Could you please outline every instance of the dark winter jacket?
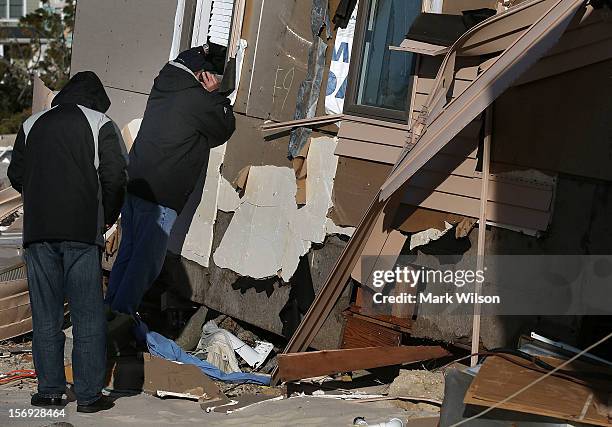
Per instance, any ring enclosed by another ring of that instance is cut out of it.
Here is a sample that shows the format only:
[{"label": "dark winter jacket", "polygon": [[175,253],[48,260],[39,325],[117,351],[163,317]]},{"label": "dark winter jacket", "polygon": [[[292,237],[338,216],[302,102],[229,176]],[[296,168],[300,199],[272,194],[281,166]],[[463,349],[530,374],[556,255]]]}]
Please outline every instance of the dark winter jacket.
[{"label": "dark winter jacket", "polygon": [[24,245],[42,241],[74,241],[92,244],[103,244],[104,224],[113,224],[118,216],[123,202],[127,180],[126,168],[127,154],[122,138],[115,124],[104,114],[111,105],[101,82],[93,72],[82,72],[75,75],[53,100],[52,108],[33,115],[24,122],[17,136],[8,170],[8,176],[13,187],[22,194],[24,205]]},{"label": "dark winter jacket", "polygon": [[235,128],[234,116],[229,100],[223,95],[206,91],[191,71],[181,64],[170,62],[164,67],[156,78],[148,100],[140,130],[130,152],[128,192],[146,200],[171,208],[178,212],[182,210],[202,170],[207,167],[210,149],[223,144],[229,139]]}]

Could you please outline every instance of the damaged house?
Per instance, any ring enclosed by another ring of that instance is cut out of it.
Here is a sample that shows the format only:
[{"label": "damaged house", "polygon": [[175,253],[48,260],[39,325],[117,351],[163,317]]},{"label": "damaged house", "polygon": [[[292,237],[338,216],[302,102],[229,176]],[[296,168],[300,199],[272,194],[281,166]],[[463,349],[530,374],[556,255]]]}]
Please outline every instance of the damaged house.
[{"label": "damaged house", "polygon": [[[355,2],[245,0],[125,2],[79,0],[74,40],[72,72],[89,69],[99,74],[113,102],[109,115],[123,128],[126,141],[134,140],[153,78],[165,62],[181,50],[208,40],[227,46],[229,63],[223,80],[233,80],[237,130],[228,143],[211,151],[204,185],[196,190],[173,230],[170,252],[161,280],[171,283],[174,290],[190,300],[277,334],[290,338],[337,263],[350,258],[335,292],[309,344],[320,349],[353,346],[351,329],[371,320],[372,289],[356,258],[360,255],[438,254],[459,255],[504,254],[592,254],[609,252],[609,122],[605,118],[610,109],[610,10],[572,1],[573,10],[556,0],[501,3],[494,0],[399,2],[362,0],[354,11],[354,33],[347,81],[333,83],[346,87],[343,115],[326,115],[325,102],[331,61],[345,54],[334,42],[339,30],[332,21],[347,24]],[[469,345],[471,339],[472,317],[414,316],[407,305],[393,312],[376,314],[371,325],[387,344],[400,344],[402,333]],[[525,328],[536,324],[575,343],[587,319],[566,318],[494,319],[481,325],[482,344],[490,349],[512,341]],[[546,27],[539,49],[522,44],[529,31],[550,9],[567,11],[562,23]],[[515,68],[500,70],[500,62],[511,56]],[[386,206],[384,220],[371,215]],[[484,219],[487,230],[476,225]]]},{"label": "damaged house", "polygon": [[[416,304],[375,305],[374,271],[394,268],[402,256],[411,256],[411,264],[434,269],[443,263],[458,269],[472,261],[482,269],[485,257],[512,255],[604,255],[612,253],[612,175],[610,147],[612,140],[612,11],[603,1],[567,0],[359,0],[104,0],[78,0],[71,73],[92,69],[99,75],[113,103],[108,114],[120,126],[128,147],[135,140],[153,79],[164,64],[186,48],[211,41],[228,49],[223,84],[234,88],[232,95],[237,130],[227,143],[212,150],[199,185],[175,224],[163,273],[158,280],[171,292],[202,306],[203,315],[192,317],[198,336],[181,338],[195,347],[206,310],[214,310],[289,340],[285,353],[299,353],[309,349],[359,349],[376,346],[399,347],[413,337],[434,340],[473,350],[513,347],[520,335],[534,329],[582,348],[610,331],[609,317],[537,315],[533,313],[481,317],[479,305],[460,316],[428,311]],[[296,379],[331,373],[314,371],[276,371],[275,380]],[[416,292],[405,284],[393,283],[394,292]],[[344,62],[343,72],[334,72],[334,62]]]}]

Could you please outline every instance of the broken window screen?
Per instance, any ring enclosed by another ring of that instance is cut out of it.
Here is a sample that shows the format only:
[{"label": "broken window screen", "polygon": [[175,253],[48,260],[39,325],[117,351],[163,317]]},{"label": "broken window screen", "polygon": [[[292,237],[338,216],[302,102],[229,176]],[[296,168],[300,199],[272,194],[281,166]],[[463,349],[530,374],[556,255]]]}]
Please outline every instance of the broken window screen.
[{"label": "broken window screen", "polygon": [[389,50],[389,46],[398,46],[403,40],[406,32],[414,20],[421,12],[421,1],[415,0],[370,0],[366,10],[367,15],[365,24],[361,57],[361,63],[356,90],[355,104],[404,112],[407,110],[411,77],[413,73],[414,56],[410,53],[393,51]]},{"label": "broken window screen", "polygon": [[23,15],[24,17],[24,0],[9,0],[9,18],[12,19],[20,19]]}]

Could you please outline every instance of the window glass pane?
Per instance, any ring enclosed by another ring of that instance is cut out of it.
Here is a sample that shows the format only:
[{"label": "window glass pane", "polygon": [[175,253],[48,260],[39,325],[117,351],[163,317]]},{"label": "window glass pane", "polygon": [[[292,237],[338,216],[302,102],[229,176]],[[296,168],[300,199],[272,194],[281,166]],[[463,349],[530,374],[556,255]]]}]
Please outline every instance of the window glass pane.
[{"label": "window glass pane", "polygon": [[24,9],[23,8],[24,0],[9,0],[9,17],[12,19],[18,19],[22,17]]},{"label": "window glass pane", "polygon": [[7,17],[7,0],[0,0],[0,19],[6,19]]},{"label": "window glass pane", "polygon": [[371,0],[365,32],[365,41],[363,49],[363,58],[360,78],[357,90],[357,104],[401,111],[406,111],[407,107],[410,76],[412,72],[414,56],[410,53],[389,50],[389,45],[397,46],[403,41],[404,37],[413,21],[421,11],[421,0]]}]

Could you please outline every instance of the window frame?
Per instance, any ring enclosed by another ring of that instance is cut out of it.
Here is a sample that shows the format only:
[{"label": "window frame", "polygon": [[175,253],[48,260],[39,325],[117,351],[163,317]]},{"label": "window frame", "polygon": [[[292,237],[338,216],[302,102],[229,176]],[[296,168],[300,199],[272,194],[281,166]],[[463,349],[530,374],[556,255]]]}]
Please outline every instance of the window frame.
[{"label": "window frame", "polygon": [[[374,0],[360,0],[358,6],[357,19],[351,52],[351,60],[350,60],[346,94],[344,105],[344,113],[362,117],[365,117],[404,124],[408,124],[409,111],[411,111],[411,106],[415,84],[418,55],[413,55],[410,77],[408,83],[407,100],[406,111],[401,111],[378,107],[357,104],[357,95],[360,77],[363,66],[363,62],[366,28],[370,9]],[[421,0],[421,11],[424,6],[424,0]],[[405,54],[400,51],[395,54]]]},{"label": "window frame", "polygon": [[22,15],[18,18],[10,18],[10,5],[12,0],[7,0],[6,3],[6,8],[4,16],[7,16],[5,17],[0,17],[0,22],[5,23],[18,23],[21,18],[26,16],[27,12],[27,0],[23,0],[22,7]]}]

